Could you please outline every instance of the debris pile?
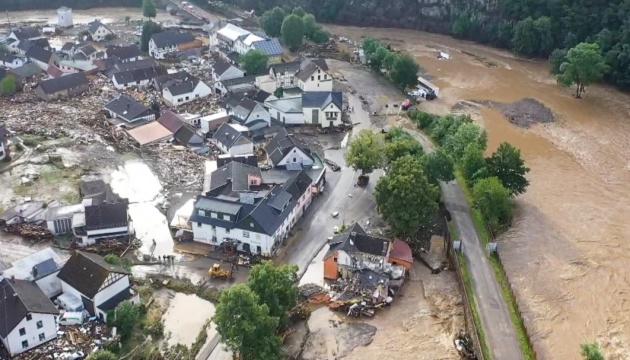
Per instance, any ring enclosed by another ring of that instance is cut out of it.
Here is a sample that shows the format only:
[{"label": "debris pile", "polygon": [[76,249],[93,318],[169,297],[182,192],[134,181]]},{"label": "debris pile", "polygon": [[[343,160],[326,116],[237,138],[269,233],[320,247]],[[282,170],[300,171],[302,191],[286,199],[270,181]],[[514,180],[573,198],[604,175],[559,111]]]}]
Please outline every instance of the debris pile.
[{"label": "debris pile", "polygon": [[51,240],[53,236],[47,228],[35,224],[25,223],[18,223],[4,226],[3,230],[8,233],[21,236],[27,239],[33,239],[39,241],[47,240]]},{"label": "debris pile", "polygon": [[331,297],[326,289],[318,285],[314,284],[305,284],[299,288],[301,298],[307,299],[310,304],[317,304],[326,303],[330,301]]},{"label": "debris pile", "polygon": [[310,317],[311,313],[311,311],[307,304],[307,302],[301,302],[293,308],[288,312],[289,319],[291,323],[294,323],[301,320],[306,320]]},{"label": "debris pile", "polygon": [[82,358],[112,343],[118,339],[112,336],[108,336],[109,330],[106,325],[95,321],[90,321],[85,324],[80,326],[61,326],[57,334],[57,338],[54,340],[32,350],[20,354],[12,359],[17,360],[66,359],[75,359]]},{"label": "debris pile", "polygon": [[477,358],[474,352],[473,344],[472,340],[468,334],[464,330],[460,330],[458,334],[456,335],[454,340],[454,344],[458,352],[462,358],[469,359],[475,359]]}]

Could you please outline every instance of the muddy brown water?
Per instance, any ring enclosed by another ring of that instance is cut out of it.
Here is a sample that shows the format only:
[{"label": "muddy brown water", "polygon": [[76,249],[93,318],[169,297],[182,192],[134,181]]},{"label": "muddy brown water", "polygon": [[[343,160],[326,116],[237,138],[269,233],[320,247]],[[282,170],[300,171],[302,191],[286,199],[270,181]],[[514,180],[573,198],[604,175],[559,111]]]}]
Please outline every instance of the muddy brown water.
[{"label": "muddy brown water", "polygon": [[[629,359],[630,309],[628,286],[630,282],[629,229],[630,203],[629,164],[630,97],[606,86],[591,86],[582,100],[572,98],[573,90],[560,88],[549,74],[544,62],[517,59],[509,53],[438,35],[405,30],[360,28],[329,26],[333,33],[357,40],[366,35],[399,40],[391,45],[410,51],[440,88],[440,100],[422,104],[429,111],[444,113],[461,100],[484,99],[509,103],[528,97],[537,99],[551,109],[558,119],[555,123],[539,124],[525,130],[512,125],[497,111],[481,108],[474,118],[489,131],[489,153],[503,141],[508,141],[520,148],[531,171],[528,177],[531,184],[527,193],[517,199],[517,217],[513,228],[500,238],[500,253],[518,298],[539,359],[579,359],[579,344],[586,340],[600,342],[608,359]],[[437,60],[437,49],[451,53],[452,60]]]}]

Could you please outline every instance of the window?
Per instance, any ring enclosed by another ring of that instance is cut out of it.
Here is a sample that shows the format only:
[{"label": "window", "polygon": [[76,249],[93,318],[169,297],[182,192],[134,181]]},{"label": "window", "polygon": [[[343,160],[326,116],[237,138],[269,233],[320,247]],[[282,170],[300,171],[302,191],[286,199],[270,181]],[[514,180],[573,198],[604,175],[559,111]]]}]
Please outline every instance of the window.
[{"label": "window", "polygon": [[339,258],[335,257],[333,258],[334,262],[337,262],[339,260],[337,259]]},{"label": "window", "polygon": [[249,238],[250,237],[250,233],[247,231],[243,231],[243,235],[245,238]]},{"label": "window", "polygon": [[293,158],[293,162],[296,162],[297,160],[297,158]]},{"label": "window", "polygon": [[218,218],[218,217],[217,213],[212,212],[211,214],[211,218],[216,218],[214,219]]},{"label": "window", "polygon": [[322,73],[321,72],[321,69],[318,69],[318,74]]},{"label": "window", "polygon": [[201,95],[197,94],[196,93],[195,98],[199,98],[200,96]]},{"label": "window", "polygon": [[324,75],[324,80],[328,79],[327,78],[327,74]]},{"label": "window", "polygon": [[36,326],[37,324],[37,328],[40,329],[43,327],[43,322],[40,320],[41,321],[37,321]]},{"label": "window", "polygon": [[185,100],[189,100],[189,96],[187,96],[186,95]]},{"label": "window", "polygon": [[202,216],[206,216],[205,210],[199,210],[199,215]]},{"label": "window", "polygon": [[24,336],[26,333],[25,328],[20,328],[19,330],[19,334],[20,336]]},{"label": "window", "polygon": [[44,333],[40,333],[39,336],[39,341],[44,341],[45,339],[45,335]]},{"label": "window", "polygon": [[314,76],[311,76],[311,80],[314,81]]},{"label": "window", "polygon": [[27,349],[29,346],[28,342],[29,341],[26,340],[22,341],[22,347],[23,349]]},{"label": "window", "polygon": [[321,75],[318,75],[318,80],[321,80]]},{"label": "window", "polygon": [[27,314],[26,316],[26,320],[28,321],[32,320],[32,315],[31,314]]},{"label": "window", "polygon": [[229,221],[231,220],[230,216],[228,215],[224,215],[223,218],[224,220]]},{"label": "window", "polygon": [[202,223],[201,222],[197,222],[197,227],[201,227],[202,225]]},{"label": "window", "polygon": [[184,100],[180,98],[179,97],[178,102],[182,102]]}]

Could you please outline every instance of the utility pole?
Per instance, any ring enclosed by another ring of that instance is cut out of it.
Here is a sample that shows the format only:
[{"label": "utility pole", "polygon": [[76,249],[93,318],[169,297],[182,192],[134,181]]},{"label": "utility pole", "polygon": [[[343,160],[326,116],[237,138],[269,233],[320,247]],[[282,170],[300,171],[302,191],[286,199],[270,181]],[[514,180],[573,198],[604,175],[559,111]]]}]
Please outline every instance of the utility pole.
[{"label": "utility pole", "polygon": [[6,15],[9,27],[10,31],[11,29],[11,24],[9,16],[8,10],[6,10]]}]

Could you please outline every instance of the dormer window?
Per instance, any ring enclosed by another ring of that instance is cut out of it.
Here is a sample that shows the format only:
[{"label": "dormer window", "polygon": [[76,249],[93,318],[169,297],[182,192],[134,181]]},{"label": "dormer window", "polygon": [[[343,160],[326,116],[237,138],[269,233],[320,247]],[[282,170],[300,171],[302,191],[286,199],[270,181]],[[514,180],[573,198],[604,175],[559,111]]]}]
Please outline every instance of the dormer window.
[{"label": "dormer window", "polygon": [[206,216],[206,214],[205,210],[199,210],[199,215],[202,216]]},{"label": "dormer window", "polygon": [[215,218],[216,219],[218,218],[218,214],[213,212],[211,214],[211,218]]},{"label": "dormer window", "polygon": [[228,215],[223,215],[223,219],[227,221],[231,221],[231,217]]}]

